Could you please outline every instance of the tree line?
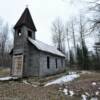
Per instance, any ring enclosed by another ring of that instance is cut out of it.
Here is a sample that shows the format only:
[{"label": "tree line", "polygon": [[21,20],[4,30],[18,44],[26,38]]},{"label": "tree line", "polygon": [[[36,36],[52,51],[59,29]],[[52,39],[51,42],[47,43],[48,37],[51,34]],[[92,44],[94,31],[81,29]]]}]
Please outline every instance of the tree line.
[{"label": "tree line", "polygon": [[[74,68],[78,69],[87,70],[92,70],[100,69],[100,59],[94,47],[95,46],[95,42],[91,51],[89,51],[88,42],[86,40],[91,37],[92,34],[96,35],[99,34],[100,36],[100,2],[99,2],[100,0],[95,0],[97,1],[87,2],[88,5],[86,9],[87,9],[85,13],[80,13],[78,17],[72,17],[71,20],[67,21],[68,22],[63,22],[61,18],[56,18],[52,24],[51,28],[52,34],[52,40],[56,47],[66,55],[66,61],[68,65],[65,66],[68,66],[69,64],[69,68],[74,69]],[[87,14],[89,15],[87,18]],[[66,50],[67,47],[67,52]]]},{"label": "tree line", "polygon": [[10,36],[10,29],[8,23],[5,23],[1,17],[0,20],[0,67],[11,67],[11,63],[12,59],[11,60],[10,52],[12,48],[13,44],[12,45],[12,41],[9,36]]}]

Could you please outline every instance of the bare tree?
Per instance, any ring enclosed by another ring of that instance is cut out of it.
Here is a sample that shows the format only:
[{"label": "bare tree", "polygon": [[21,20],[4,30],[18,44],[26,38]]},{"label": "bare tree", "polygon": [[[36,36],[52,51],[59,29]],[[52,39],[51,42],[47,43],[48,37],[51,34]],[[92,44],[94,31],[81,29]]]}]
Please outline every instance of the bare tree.
[{"label": "bare tree", "polygon": [[65,27],[65,32],[67,41],[68,49],[68,60],[70,60],[70,41],[69,28],[67,24]]},{"label": "bare tree", "polygon": [[7,52],[10,52],[11,51],[13,47],[14,35],[15,32],[12,26],[9,31],[8,39],[7,40],[6,44],[6,48],[5,48]]},{"label": "bare tree", "polygon": [[59,18],[55,19],[55,20],[52,24],[52,25],[51,29],[53,34],[52,33],[52,38],[53,42],[57,47],[58,49],[64,53],[65,51],[65,38],[64,29],[64,25],[63,25],[61,20],[59,19],[61,18]]},{"label": "bare tree", "polygon": [[2,30],[1,37],[1,43],[0,41],[1,45],[1,48],[0,46],[1,52],[2,58],[5,51],[6,45],[6,43],[8,38],[9,28],[7,23],[3,28]]},{"label": "bare tree", "polygon": [[[93,1],[89,3],[89,13],[91,14],[91,18],[90,16],[89,18],[92,24],[91,30],[92,34],[93,32],[95,36],[98,37],[98,41],[95,41],[98,43],[95,43],[95,50],[96,54],[95,52],[96,57],[96,61],[95,68],[97,68],[98,69],[100,65],[100,58],[99,54],[100,50],[99,52],[99,47],[100,46],[96,45],[100,43],[100,0],[93,0]],[[94,62],[95,64],[95,61]]]},{"label": "bare tree", "polygon": [[[76,24],[77,24],[75,20],[74,19],[73,17],[68,23],[67,21],[67,25],[65,31],[66,29],[67,42],[69,46],[70,43],[68,42],[72,40],[71,44],[73,44],[74,51],[73,49],[72,52],[73,50],[74,61],[77,62],[76,59],[77,61],[76,57],[77,51],[77,45],[76,41],[77,43],[76,38],[77,38],[76,33]],[[70,47],[68,47],[69,49],[70,49]],[[70,51],[70,50],[69,50],[69,51]]]},{"label": "bare tree", "polygon": [[82,64],[83,62],[82,66],[83,64],[84,69],[88,69],[87,63],[89,63],[88,60],[89,60],[88,57],[88,51],[86,47],[85,40],[86,37],[88,33],[89,29],[87,20],[85,20],[85,17],[81,16],[83,15],[80,15],[79,20],[79,32],[80,36],[79,41],[80,39],[80,44],[82,52]]},{"label": "bare tree", "polygon": [[88,9],[89,7],[89,15],[90,13],[89,19],[91,22],[91,31],[94,32],[94,30],[96,34],[97,30],[100,35],[100,0],[94,0],[88,3],[89,5]]},{"label": "bare tree", "polygon": [[74,60],[76,63],[76,58],[77,50],[76,39],[75,30],[76,32],[75,27],[76,21],[75,23],[74,19],[72,19],[70,25],[71,32],[73,41],[74,49]]},{"label": "bare tree", "polygon": [[9,55],[6,50],[8,44],[8,40],[9,30],[8,24],[4,24],[2,20],[2,23],[0,25],[0,65],[3,66],[8,63],[6,61],[10,59],[8,57]]}]

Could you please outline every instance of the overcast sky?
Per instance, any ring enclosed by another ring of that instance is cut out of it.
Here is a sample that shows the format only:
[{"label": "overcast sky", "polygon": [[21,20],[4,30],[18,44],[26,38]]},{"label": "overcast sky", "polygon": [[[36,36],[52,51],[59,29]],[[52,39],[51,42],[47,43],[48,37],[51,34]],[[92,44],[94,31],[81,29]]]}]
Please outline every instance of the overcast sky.
[{"label": "overcast sky", "polygon": [[[33,19],[37,29],[36,36],[37,39],[49,44],[53,43],[51,41],[51,28],[52,22],[53,22],[55,18],[60,17],[61,17],[64,22],[69,19],[70,19],[72,15],[77,16],[80,10],[81,9],[85,7],[84,0],[0,0],[0,15],[3,19],[4,21],[8,22],[10,26],[15,25],[22,13],[26,7],[26,5],[28,5],[28,9],[29,8]],[[72,4],[73,3],[75,4]]]}]

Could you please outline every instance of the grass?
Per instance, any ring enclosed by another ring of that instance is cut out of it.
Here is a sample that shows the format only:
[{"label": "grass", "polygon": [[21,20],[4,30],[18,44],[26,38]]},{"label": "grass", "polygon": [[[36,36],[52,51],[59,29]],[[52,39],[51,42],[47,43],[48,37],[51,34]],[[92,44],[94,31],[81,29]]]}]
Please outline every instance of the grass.
[{"label": "grass", "polygon": [[[52,86],[43,88],[45,87],[41,87],[35,88],[30,85],[26,85],[20,82],[15,82],[11,81],[8,83],[0,83],[0,100],[5,100],[7,99],[12,100],[16,99],[14,100],[75,100],[74,97],[70,97],[64,96],[64,95],[63,93],[59,93],[58,91],[58,87],[60,86],[54,86],[56,85]],[[77,98],[76,100],[78,100]]]},{"label": "grass", "polygon": [[81,77],[77,78],[76,81],[83,81],[90,80],[88,81],[92,80],[96,80],[94,81],[100,80],[100,73],[98,72],[88,72],[90,73],[81,74]]},{"label": "grass", "polygon": [[[63,88],[65,87],[58,85],[52,85],[47,87],[43,87],[43,84],[42,86],[38,85],[38,87],[36,87],[32,86],[32,84],[36,84],[40,83],[44,84],[48,81],[53,80],[60,77],[64,75],[66,75],[66,73],[59,74],[57,75],[44,78],[39,79],[33,78],[27,78],[29,79],[25,78],[24,80],[26,80],[31,83],[31,84],[27,84],[23,83],[23,80],[15,81],[10,81],[0,82],[0,100],[81,100],[82,98],[81,99],[81,94],[80,94],[81,92],[84,93],[84,92],[89,90],[89,88],[92,92],[91,83],[92,82],[98,82],[98,87],[100,87],[100,73],[98,72],[99,73],[95,72],[91,72],[93,73],[89,73],[81,74],[81,76],[72,82],[65,84],[69,87],[68,88],[75,91],[76,94],[78,92],[74,90],[78,90],[82,89],[83,91],[79,91],[80,93],[71,97],[72,96],[65,96],[63,92]],[[3,72],[5,74],[2,76],[9,75],[9,70],[6,69],[5,71],[2,69],[0,69],[0,75],[1,77]],[[59,91],[59,88],[62,88],[62,91]]]},{"label": "grass", "polygon": [[11,75],[10,74],[10,68],[2,68],[1,66],[0,71],[0,77],[7,76]]}]

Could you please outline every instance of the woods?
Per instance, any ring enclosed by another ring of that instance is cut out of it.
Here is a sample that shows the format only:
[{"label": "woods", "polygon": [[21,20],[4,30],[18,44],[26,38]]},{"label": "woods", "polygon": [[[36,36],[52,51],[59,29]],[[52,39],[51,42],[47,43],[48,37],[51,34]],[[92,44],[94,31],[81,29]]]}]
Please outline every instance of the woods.
[{"label": "woods", "polygon": [[11,40],[9,40],[10,31],[9,30],[9,26],[6,22],[5,24],[1,18],[0,21],[0,67],[11,67],[11,60],[12,62],[11,58],[10,54],[9,54],[11,50],[12,46],[12,44]]},{"label": "woods", "polygon": [[[58,30],[62,29],[60,33],[60,34],[60,36],[64,34],[64,41],[61,41],[61,43],[57,42],[58,44],[58,46],[62,43],[64,42],[65,44],[66,52],[67,62],[69,63],[69,67],[73,69],[76,67],[76,69],[89,70],[100,69],[100,65],[99,60],[100,62],[100,55],[99,57],[100,52],[100,48],[99,46],[100,41],[97,41],[97,43],[95,43],[96,41],[94,43],[94,45],[91,45],[92,49],[91,50],[88,46],[88,37],[89,39],[92,35],[97,36],[98,40],[100,39],[99,35],[100,33],[100,15],[99,17],[100,11],[100,5],[99,0],[96,1],[92,2],[87,2],[88,7],[87,5],[86,12],[84,13],[80,13],[79,16],[72,17],[69,21],[65,22],[61,20],[59,21],[62,21],[58,28]],[[57,40],[57,34],[59,34],[55,31],[53,29],[53,35],[52,40],[54,40],[54,37],[56,42]],[[53,28],[55,28],[54,25],[54,23],[56,27],[57,23],[57,20],[55,19],[53,24],[52,25]],[[93,41],[92,39],[91,37],[91,41]],[[55,34],[56,32],[56,35],[54,35]],[[52,42],[55,43],[54,41]],[[88,13],[88,17],[87,15]],[[63,27],[62,25],[63,23]],[[95,45],[97,44],[99,45]]]}]

